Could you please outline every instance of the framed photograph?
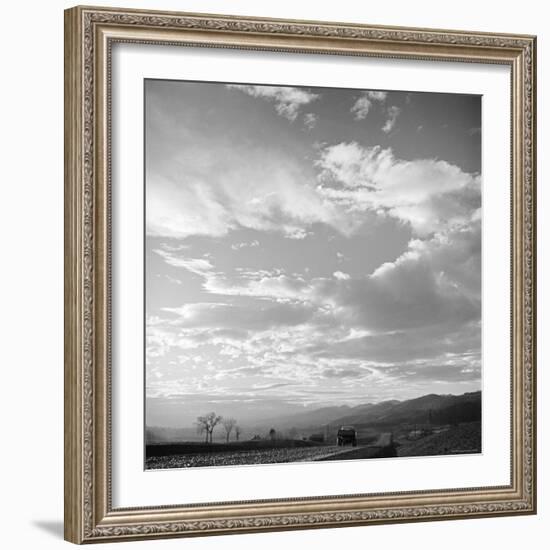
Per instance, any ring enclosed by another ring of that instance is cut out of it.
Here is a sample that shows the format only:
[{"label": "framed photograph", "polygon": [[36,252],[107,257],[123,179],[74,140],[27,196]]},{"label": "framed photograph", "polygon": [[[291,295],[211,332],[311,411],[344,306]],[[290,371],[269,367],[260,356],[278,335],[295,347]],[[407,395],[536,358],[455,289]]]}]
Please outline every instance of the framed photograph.
[{"label": "framed photograph", "polygon": [[535,414],[535,99],[536,39],[532,36],[385,27],[75,6],[65,12],[65,539],[79,543],[526,514],[536,513]]}]

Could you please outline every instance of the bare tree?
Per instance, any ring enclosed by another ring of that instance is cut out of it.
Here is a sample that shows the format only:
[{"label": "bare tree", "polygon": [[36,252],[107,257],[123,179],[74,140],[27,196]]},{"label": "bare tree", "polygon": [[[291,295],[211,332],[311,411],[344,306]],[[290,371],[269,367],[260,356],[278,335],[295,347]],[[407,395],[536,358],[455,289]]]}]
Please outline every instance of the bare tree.
[{"label": "bare tree", "polygon": [[241,434],[241,430],[240,426],[236,425],[234,429],[235,431],[236,442],[237,441],[239,441],[239,438]]},{"label": "bare tree", "polygon": [[216,415],[216,412],[211,412],[205,415],[197,417],[196,426],[197,424],[197,430],[201,433],[206,432],[206,438],[205,442],[208,443],[208,442],[212,443],[212,436],[214,427],[222,420],[222,416]]},{"label": "bare tree", "polygon": [[237,423],[237,421],[233,418],[226,418],[224,419],[223,419],[222,423],[226,432],[226,443],[230,442],[229,441],[230,435]]},{"label": "bare tree", "polygon": [[197,434],[198,432],[200,434],[205,433],[205,443],[208,443],[209,436],[209,432],[207,428],[206,417],[198,417],[196,422],[195,422],[197,430]]}]

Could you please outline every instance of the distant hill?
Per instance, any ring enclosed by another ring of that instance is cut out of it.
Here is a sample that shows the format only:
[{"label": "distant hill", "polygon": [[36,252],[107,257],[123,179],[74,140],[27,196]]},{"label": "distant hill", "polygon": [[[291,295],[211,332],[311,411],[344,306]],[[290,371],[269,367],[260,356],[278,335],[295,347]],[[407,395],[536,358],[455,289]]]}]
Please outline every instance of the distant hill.
[{"label": "distant hill", "polygon": [[330,424],[354,424],[361,425],[368,424],[374,426],[392,425],[406,423],[422,423],[443,424],[474,421],[481,419],[481,391],[457,395],[443,395],[431,394],[405,401],[392,401],[384,402],[364,408],[363,406],[355,407],[346,415],[333,420]]},{"label": "distant hill", "polygon": [[290,415],[284,415],[261,422],[262,427],[273,425],[276,429],[283,430],[293,427],[302,430],[314,430],[324,426],[334,427],[347,424],[362,426],[381,427],[399,424],[416,423],[431,423],[437,425],[453,423],[476,421],[481,419],[481,391],[455,395],[447,395],[429,394],[421,397],[403,401],[393,400],[384,401],[379,403],[367,403],[352,407],[348,406],[338,406],[321,408]]}]

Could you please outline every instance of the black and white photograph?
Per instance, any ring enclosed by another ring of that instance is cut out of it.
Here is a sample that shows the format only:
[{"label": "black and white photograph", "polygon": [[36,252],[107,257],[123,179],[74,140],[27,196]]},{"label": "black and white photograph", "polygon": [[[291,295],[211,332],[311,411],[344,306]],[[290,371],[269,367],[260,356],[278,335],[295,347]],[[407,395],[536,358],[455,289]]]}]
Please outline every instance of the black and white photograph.
[{"label": "black and white photograph", "polygon": [[144,85],[145,117],[145,221],[144,234],[145,314],[145,469],[181,468],[471,454],[482,453],[481,249],[482,237],[481,95],[146,79]]}]

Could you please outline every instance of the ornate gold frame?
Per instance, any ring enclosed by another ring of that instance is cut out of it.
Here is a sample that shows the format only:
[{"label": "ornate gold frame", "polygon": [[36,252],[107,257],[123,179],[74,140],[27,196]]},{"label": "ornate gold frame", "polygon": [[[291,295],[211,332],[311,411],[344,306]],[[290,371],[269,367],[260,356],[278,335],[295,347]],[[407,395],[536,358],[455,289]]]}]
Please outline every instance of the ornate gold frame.
[{"label": "ornate gold frame", "polygon": [[[536,315],[535,276],[536,271],[535,212],[535,72],[536,38],[532,36],[367,26],[348,24],[82,7],[65,11],[65,492],[65,539],[77,543],[297,529],[536,513],[535,369]],[[109,162],[110,146],[110,55],[112,43],[124,41],[248,49],[505,64],[511,68],[512,164],[512,268],[512,452],[510,485],[498,487],[311,498],[113,510],[110,495],[110,242]]]}]

